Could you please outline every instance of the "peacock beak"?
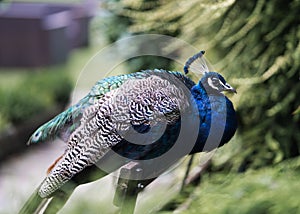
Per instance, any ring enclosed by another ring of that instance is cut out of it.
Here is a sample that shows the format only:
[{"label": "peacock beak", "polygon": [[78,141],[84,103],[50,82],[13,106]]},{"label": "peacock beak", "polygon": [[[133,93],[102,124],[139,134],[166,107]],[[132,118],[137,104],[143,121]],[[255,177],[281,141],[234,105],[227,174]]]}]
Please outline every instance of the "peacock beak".
[{"label": "peacock beak", "polygon": [[233,93],[237,93],[236,89],[231,86],[227,83],[226,83],[224,91],[227,91]]}]

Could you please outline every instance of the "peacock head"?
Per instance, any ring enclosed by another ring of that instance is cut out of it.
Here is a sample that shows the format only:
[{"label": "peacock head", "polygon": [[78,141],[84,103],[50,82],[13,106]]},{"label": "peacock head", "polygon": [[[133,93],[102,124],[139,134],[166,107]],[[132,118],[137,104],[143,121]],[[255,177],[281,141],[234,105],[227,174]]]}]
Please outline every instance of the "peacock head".
[{"label": "peacock head", "polygon": [[237,93],[235,88],[234,88],[226,82],[226,81],[223,76],[216,72],[207,72],[201,79],[199,83],[200,84],[203,86],[207,93],[216,94],[222,93],[222,92],[226,91],[234,93]]},{"label": "peacock head", "polygon": [[205,89],[207,93],[214,94],[220,94],[225,91],[236,93],[236,92],[235,88],[234,88],[228,84],[223,76],[216,72],[213,72],[209,71],[206,60],[205,61],[203,54],[204,56],[205,51],[201,51],[188,59],[184,67],[184,71],[186,75],[191,69],[194,74],[199,74],[203,76],[199,82],[199,86],[201,86]]}]

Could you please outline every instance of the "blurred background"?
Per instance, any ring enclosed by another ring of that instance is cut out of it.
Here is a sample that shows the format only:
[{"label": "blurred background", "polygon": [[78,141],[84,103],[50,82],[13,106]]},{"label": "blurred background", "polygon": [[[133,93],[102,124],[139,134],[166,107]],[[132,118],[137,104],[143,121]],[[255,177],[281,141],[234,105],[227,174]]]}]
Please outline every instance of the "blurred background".
[{"label": "blurred background", "polygon": [[[198,181],[186,188],[180,195],[178,191],[186,165],[185,161],[174,171],[153,183],[139,196],[136,213],[171,213],[175,211],[181,213],[300,213],[300,97],[300,24],[299,20],[300,0],[282,1],[278,0],[270,1],[262,0],[246,1],[224,0],[215,1],[201,0],[184,1],[146,0],[68,0],[63,3],[54,0],[24,1],[0,1],[0,179],[0,213],[16,213],[44,177],[47,169],[64,150],[64,144],[58,140],[52,144],[44,144],[27,147],[26,142],[31,134],[37,127],[51,118],[69,105],[78,76],[85,65],[97,52],[107,45],[127,36],[149,33],[168,35],[184,40],[199,50],[206,50],[206,55],[216,70],[226,77],[227,81],[237,89],[238,93],[230,97],[234,104],[238,113],[239,125],[238,132],[229,144],[219,149]],[[112,204],[115,182],[114,176],[109,176],[102,180],[79,187],[60,213],[113,213],[117,210]],[[181,66],[161,57],[149,56],[134,58],[121,65],[117,73],[128,73],[146,69],[162,68],[168,70],[182,70]],[[93,85],[76,88],[78,95]],[[203,154],[198,154],[194,163],[195,168]],[[91,83],[96,82],[95,78],[89,76]]]}]

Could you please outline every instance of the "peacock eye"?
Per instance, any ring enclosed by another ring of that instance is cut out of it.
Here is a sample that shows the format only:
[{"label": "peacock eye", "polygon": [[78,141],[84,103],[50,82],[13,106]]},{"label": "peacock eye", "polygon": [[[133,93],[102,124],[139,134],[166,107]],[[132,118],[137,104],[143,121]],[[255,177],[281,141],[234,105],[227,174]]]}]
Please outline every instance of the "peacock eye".
[{"label": "peacock eye", "polygon": [[218,86],[220,85],[220,83],[219,79],[215,78],[213,78],[212,81],[213,85]]}]

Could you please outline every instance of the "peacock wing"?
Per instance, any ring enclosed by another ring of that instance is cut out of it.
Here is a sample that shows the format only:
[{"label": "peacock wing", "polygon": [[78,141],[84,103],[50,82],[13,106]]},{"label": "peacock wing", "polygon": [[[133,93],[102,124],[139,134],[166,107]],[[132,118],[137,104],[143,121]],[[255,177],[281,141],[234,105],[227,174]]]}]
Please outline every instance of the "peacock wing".
[{"label": "peacock wing", "polygon": [[[175,122],[180,118],[179,111],[180,108],[186,108],[187,103],[183,100],[184,95],[182,90],[170,81],[170,75],[167,75],[168,79],[160,75],[154,73],[144,78],[132,78],[125,80],[123,84],[116,88],[107,92],[97,99],[88,107],[84,109],[80,121],[80,125],[70,136],[68,142],[68,146],[61,160],[55,165],[42,184],[39,191],[40,197],[47,197],[58,189],[75,175],[88,166],[95,164],[115,146],[125,139],[130,141],[132,136],[139,139],[145,134],[144,141],[145,144],[154,140],[166,128],[166,124],[170,124]],[[132,150],[136,156],[139,152],[143,156],[148,152],[153,151],[153,145],[145,146],[143,151]],[[175,82],[179,79],[171,75]]]}]

